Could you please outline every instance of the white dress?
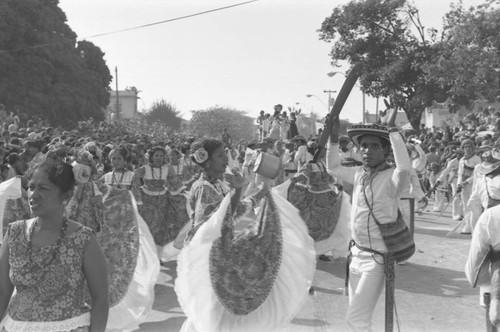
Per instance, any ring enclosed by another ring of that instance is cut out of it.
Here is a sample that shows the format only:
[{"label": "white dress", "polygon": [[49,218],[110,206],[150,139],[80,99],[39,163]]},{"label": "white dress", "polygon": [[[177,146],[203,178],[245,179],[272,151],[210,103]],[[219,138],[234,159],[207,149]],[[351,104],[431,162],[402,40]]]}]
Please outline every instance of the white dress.
[{"label": "white dress", "polygon": [[[308,290],[311,285],[315,269],[315,254],[313,240],[307,233],[307,229],[298,212],[291,204],[277,195],[269,193],[257,215],[262,214],[264,222],[259,224],[260,217],[245,230],[234,234],[233,240],[228,240],[228,228],[232,234],[232,219],[228,211],[230,204],[230,195],[226,195],[216,212],[199,229],[189,243],[183,249],[179,255],[175,288],[180,305],[188,318],[180,331],[249,331],[269,331],[285,327],[299,311],[308,295]],[[271,264],[266,255],[260,259],[244,262],[233,258],[246,250],[239,250],[241,244],[254,248],[257,253],[267,244],[270,248],[269,253],[280,246],[279,257],[273,254],[268,257],[280,258]],[[260,225],[265,228],[258,237],[254,237]],[[225,276],[220,264],[230,272]],[[254,299],[261,299],[259,304],[254,303]],[[238,296],[240,292],[244,292],[247,296]],[[223,266],[223,262],[233,262]],[[256,268],[246,269],[249,265]],[[218,251],[222,247],[227,250]],[[263,284],[259,283],[263,280],[267,281]],[[258,244],[254,245],[254,239]]]}]

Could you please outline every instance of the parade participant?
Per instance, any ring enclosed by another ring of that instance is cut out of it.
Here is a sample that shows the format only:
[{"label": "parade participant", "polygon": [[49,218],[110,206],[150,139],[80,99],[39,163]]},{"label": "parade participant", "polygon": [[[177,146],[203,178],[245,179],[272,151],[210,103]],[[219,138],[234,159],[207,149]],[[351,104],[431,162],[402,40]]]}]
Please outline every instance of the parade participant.
[{"label": "parade participant", "polygon": [[295,149],[295,145],[294,143],[289,141],[285,143],[285,151],[282,157],[282,162],[284,173],[284,181],[285,181],[294,176],[297,172],[297,166],[294,160],[295,153],[296,153]]},{"label": "parade participant", "polygon": [[[30,181],[30,205],[35,218],[12,223],[0,250],[0,317],[4,317],[1,326],[6,331],[105,331],[109,307],[108,302],[108,278],[105,258],[93,234],[92,230],[64,216],[64,205],[71,197],[75,182],[71,166],[61,161],[49,159],[37,167]],[[85,301],[87,287],[90,292],[92,307],[88,306]]]},{"label": "parade participant", "polygon": [[[192,227],[186,239],[187,243],[179,255],[175,288],[181,306],[188,318],[183,325],[181,331],[266,331],[285,326],[296,314],[306,298],[314,270],[314,249],[304,224],[297,212],[288,202],[262,188],[256,195],[242,201],[240,197],[244,181],[242,176],[234,170],[226,174],[227,161],[222,142],[211,139],[204,139],[192,145],[193,158],[203,169],[202,175],[192,188],[189,199]],[[246,213],[252,211],[260,201],[259,215],[244,226],[238,223]],[[229,183],[230,188],[223,188],[222,177]]]},{"label": "parade participant", "polygon": [[438,184],[445,182],[447,182],[450,184],[452,191],[452,218],[455,220],[463,220],[463,209],[462,205],[461,198],[458,194],[458,182],[457,184],[458,177],[458,173],[459,161],[463,156],[463,150],[457,148],[454,153],[447,162],[446,167],[441,173],[437,181]]},{"label": "parade participant", "polygon": [[305,164],[307,162],[313,159],[313,156],[309,153],[307,151],[307,141],[303,136],[299,135],[294,137],[291,141],[295,143],[296,147],[296,152],[294,158],[294,162],[295,162],[297,166],[297,170],[300,170]]},{"label": "parade participant", "polygon": [[[194,143],[191,148],[193,159],[202,169],[200,176],[196,182],[192,186],[188,199],[188,205],[190,208],[190,219],[192,226],[187,236],[187,242],[193,237],[197,230],[211,215],[216,209],[224,197],[228,192],[228,188],[222,184],[222,180],[227,181],[230,187],[236,189],[231,200],[231,205],[234,213],[238,216],[242,216],[250,212],[255,204],[255,199],[248,198],[240,202],[244,181],[242,175],[232,169],[230,174],[225,173],[227,166],[227,158],[223,146],[220,141],[212,139],[204,139]],[[260,196],[256,197],[262,198],[262,190],[259,190]]]},{"label": "parade participant", "polygon": [[182,164],[182,172],[183,182],[186,191],[189,191],[193,182],[198,178],[201,168],[191,159],[190,150],[190,143],[185,142],[181,149],[182,157],[180,160],[180,164]]},{"label": "parade participant", "polygon": [[475,166],[481,162],[480,157],[474,154],[475,150],[474,142],[469,139],[464,139],[461,143],[461,148],[464,152],[464,156],[459,161],[457,188],[461,193],[462,205],[464,210],[463,229],[461,230],[461,234],[471,234],[473,228],[471,211],[467,204],[472,191],[473,172]]},{"label": "parade participant", "polygon": [[291,139],[299,134],[297,126],[297,115],[299,115],[301,111],[300,109],[297,111],[292,111],[290,114],[290,122],[288,139]]},{"label": "parade participant", "polygon": [[127,189],[132,191],[138,205],[142,205],[142,200],[140,190],[140,185],[139,180],[135,173],[127,169],[127,163],[130,159],[128,150],[123,147],[118,147],[110,151],[109,156],[110,162],[111,160],[112,171],[105,174],[101,177],[100,182],[119,189]]},{"label": "parade participant", "polygon": [[482,160],[480,164],[476,165],[473,175],[473,184],[471,194],[468,203],[468,207],[471,212],[471,224],[473,229],[483,211],[500,203],[500,196],[496,195],[500,187],[500,151],[496,148],[485,152],[481,156]]},{"label": "parade participant", "polygon": [[96,160],[90,152],[84,149],[80,149],[77,154],[73,163],[75,172],[82,176],[75,177],[76,183],[75,189],[72,197],[66,207],[66,211],[69,218],[75,220],[83,225],[92,229],[94,233],[98,233],[101,229],[103,221],[103,215],[102,194],[99,189],[97,183],[98,179],[97,175]]},{"label": "parade participant", "polygon": [[[495,331],[494,326],[498,326],[499,320],[499,300],[497,296],[499,287],[498,282],[499,274],[498,265],[500,246],[500,206],[499,205],[486,209],[481,215],[473,232],[467,260],[465,267],[465,274],[470,284],[474,287],[480,286],[480,304],[487,309],[486,316],[490,322],[487,322],[487,331]],[[497,190],[494,194],[500,197],[500,191]]]},{"label": "parade participant", "polygon": [[259,134],[259,140],[261,140],[265,137],[266,133],[264,131],[264,126],[265,114],[264,110],[261,110],[259,115],[256,120],[257,124],[258,124]]},{"label": "parade participant", "polygon": [[174,176],[172,168],[165,164],[166,152],[164,148],[157,146],[148,151],[149,159],[149,164],[140,168],[135,171],[136,175],[143,181],[142,192],[142,205],[139,210],[141,215],[147,223],[156,243],[160,258],[164,246],[168,243],[174,240],[177,235],[168,231],[168,202],[169,196],[168,187],[169,177]]},{"label": "parade participant", "polygon": [[283,141],[288,138],[287,137],[288,130],[290,126],[290,121],[285,110],[284,110],[280,116],[280,135],[279,139],[282,141]]},{"label": "parade participant", "polygon": [[432,162],[429,166],[428,169],[429,178],[429,182],[432,188],[431,191],[435,192],[433,212],[441,212],[445,206],[445,202],[448,183],[447,181],[438,181],[441,174],[441,169],[440,164],[436,162]]},{"label": "parade participant", "polygon": [[[351,218],[351,234],[354,244],[350,249],[349,286],[349,306],[346,316],[346,320],[350,330],[357,331],[371,330],[372,323],[371,318],[375,307],[384,285],[386,266],[389,262],[385,261],[389,249],[386,244],[383,229],[385,225],[395,224],[399,214],[398,205],[403,192],[410,184],[411,165],[404,141],[394,126],[396,111],[392,112],[389,123],[392,128],[388,131],[384,126],[376,125],[361,125],[349,127],[348,134],[353,142],[358,145],[363,158],[364,166],[354,167],[343,167],[340,163],[338,139],[340,126],[338,118],[329,120],[327,124],[331,126],[330,142],[327,152],[327,166],[332,175],[345,182],[354,184]],[[396,167],[392,168],[387,164],[386,159],[392,147]],[[413,241],[403,244],[409,256],[414,252],[414,245]]]},{"label": "parade participant", "polygon": [[278,104],[274,106],[274,113],[270,118],[270,127],[269,133],[267,137],[271,138],[276,140],[280,138],[280,126],[282,106],[281,104]]}]

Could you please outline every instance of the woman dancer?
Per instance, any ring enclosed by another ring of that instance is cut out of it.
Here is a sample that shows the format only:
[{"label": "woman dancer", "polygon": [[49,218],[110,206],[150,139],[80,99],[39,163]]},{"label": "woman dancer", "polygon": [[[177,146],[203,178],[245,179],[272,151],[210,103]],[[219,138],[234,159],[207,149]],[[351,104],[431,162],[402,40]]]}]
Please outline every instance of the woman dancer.
[{"label": "woman dancer", "polygon": [[[287,202],[263,188],[248,199],[240,200],[244,179],[238,172],[224,173],[228,163],[222,142],[210,139],[205,139],[192,145],[193,158],[203,169],[201,176],[193,185],[188,201],[191,212],[190,217],[193,226],[186,239],[187,243],[179,255],[175,289],[182,307],[188,318],[180,331],[267,331],[285,326],[300,309],[307,295],[314,271],[314,252],[312,240],[307,234],[307,230],[297,211]],[[246,225],[240,220],[260,202],[262,202],[257,218],[251,220]],[[222,177],[229,183],[229,188],[223,187]]]},{"label": "woman dancer", "polygon": [[271,126],[270,131],[268,137],[276,140],[280,138],[280,131],[281,117],[282,105],[278,104],[273,107],[275,111],[272,117],[270,118],[271,122]]},{"label": "woman dancer", "polygon": [[97,239],[106,257],[109,271],[110,289],[110,309],[108,323],[108,330],[120,331],[137,329],[151,310],[154,300],[154,286],[160,271],[159,261],[156,252],[155,243],[147,225],[138,212],[138,205],[136,197],[141,198],[137,181],[134,173],[125,169],[125,164],[128,159],[128,152],[124,147],[113,149],[110,154],[113,171],[103,176],[104,184],[99,187],[103,195],[103,224],[101,230],[97,235]]},{"label": "woman dancer", "polygon": [[[105,258],[90,229],[64,217],[64,205],[71,197],[75,182],[71,166],[61,161],[48,159],[37,167],[30,181],[30,205],[35,218],[12,223],[0,250],[0,317],[5,316],[0,326],[1,331],[38,331],[42,330],[61,331],[105,331],[108,313],[108,278]],[[90,292],[92,308],[85,303],[85,293],[88,286]],[[17,290],[13,296],[14,286]]]},{"label": "woman dancer", "polygon": [[119,147],[110,151],[109,156],[113,170],[107,173],[101,177],[100,182],[119,189],[126,189],[131,190],[138,205],[142,205],[142,200],[140,190],[140,183],[138,177],[131,171],[127,168],[127,164],[130,159],[129,153],[127,149],[123,147]]},{"label": "woman dancer", "polygon": [[170,179],[174,175],[169,166],[165,164],[166,151],[161,147],[157,146],[152,148],[149,152],[149,165],[146,165],[136,170],[136,173],[143,182],[142,191],[142,205],[139,211],[141,215],[147,223],[155,241],[160,258],[164,246],[168,243],[174,240],[177,234],[173,234],[173,232],[169,232],[167,222],[169,194],[167,184]]}]

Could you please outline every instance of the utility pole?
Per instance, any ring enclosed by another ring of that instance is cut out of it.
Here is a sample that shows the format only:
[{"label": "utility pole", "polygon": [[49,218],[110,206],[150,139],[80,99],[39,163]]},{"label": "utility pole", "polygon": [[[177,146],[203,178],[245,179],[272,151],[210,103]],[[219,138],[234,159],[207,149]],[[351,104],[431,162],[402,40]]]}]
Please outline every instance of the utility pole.
[{"label": "utility pole", "polygon": [[120,108],[119,99],[118,82],[118,70],[116,65],[115,67],[115,73],[116,91],[116,103],[115,107],[116,115],[116,120],[119,121],[120,117]]}]

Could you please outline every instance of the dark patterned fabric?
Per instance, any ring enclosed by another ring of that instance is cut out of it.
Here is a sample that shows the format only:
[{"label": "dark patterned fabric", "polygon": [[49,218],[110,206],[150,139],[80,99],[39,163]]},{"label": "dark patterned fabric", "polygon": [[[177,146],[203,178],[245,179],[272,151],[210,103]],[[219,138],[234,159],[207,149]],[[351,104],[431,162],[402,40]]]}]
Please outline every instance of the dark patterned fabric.
[{"label": "dark patterned fabric", "polygon": [[8,199],[6,202],[3,218],[3,226],[2,231],[3,229],[2,239],[7,231],[9,224],[15,221],[20,220],[29,219],[31,216],[31,212],[28,199],[27,193],[23,189],[22,197],[15,199]]},{"label": "dark patterned fabric", "polygon": [[92,235],[91,229],[83,226],[63,239],[58,253],[53,261],[53,251],[57,249],[57,244],[32,249],[31,253],[25,234],[26,221],[22,220],[11,224],[9,231],[9,252],[10,275],[11,281],[16,288],[16,292],[9,303],[8,312],[13,319],[19,321],[39,322],[46,321],[59,321],[82,315],[90,310],[84,301],[87,288],[83,267],[84,252]]},{"label": "dark patterned fabric", "polygon": [[264,199],[260,214],[250,226],[235,235],[230,207],[227,212],[221,227],[221,237],[213,243],[210,254],[210,275],[213,288],[220,302],[232,313],[236,315],[246,315],[257,309],[269,296],[281,264],[283,245],[283,236],[277,208],[270,194]]},{"label": "dark patterned fabric", "polygon": [[139,248],[139,240],[138,225],[128,189],[121,189],[108,187],[109,193],[104,203],[104,221],[101,232],[97,235],[97,239],[102,249],[107,260],[110,293],[109,298],[110,306],[117,304],[123,297],[126,293],[133,276],[136,267]]},{"label": "dark patterned fabric", "polygon": [[335,184],[333,177],[329,174],[321,163],[308,163],[303,167],[291,181],[288,191],[288,195],[287,200],[295,206],[299,211],[308,228],[309,234],[316,242],[329,238],[334,231],[338,221],[342,200],[342,196]]},{"label": "dark patterned fabric", "polygon": [[168,201],[167,211],[168,215],[168,220],[166,226],[166,233],[167,241],[170,242],[176,239],[179,233],[184,226],[189,222],[189,218],[187,210],[187,201],[186,197],[182,193],[177,195],[170,195]]},{"label": "dark patterned fabric", "polygon": [[140,213],[147,225],[154,239],[156,245],[163,246],[173,240],[168,237],[167,226],[168,202],[170,194],[167,192],[161,195],[150,195],[143,192],[142,197],[142,201],[143,203],[140,209]]},{"label": "dark patterned fabric", "polygon": [[103,219],[102,213],[103,209],[102,204],[102,196],[93,180],[91,180],[83,184],[78,184],[75,188],[72,198],[66,208],[67,214],[69,219],[76,221],[81,224],[92,229],[95,233],[99,232]]}]

